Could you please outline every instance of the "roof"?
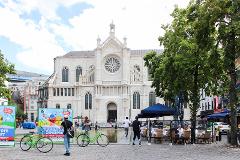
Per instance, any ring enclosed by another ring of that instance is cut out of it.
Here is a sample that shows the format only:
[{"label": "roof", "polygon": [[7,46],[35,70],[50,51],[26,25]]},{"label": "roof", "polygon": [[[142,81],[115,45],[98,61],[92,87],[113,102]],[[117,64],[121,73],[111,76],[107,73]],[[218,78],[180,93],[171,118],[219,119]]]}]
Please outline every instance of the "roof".
[{"label": "roof", "polygon": [[161,53],[163,52],[163,49],[146,49],[142,50],[130,50],[131,54],[131,56],[143,56],[149,52],[152,51],[154,51],[160,54]]},{"label": "roof", "polygon": [[[64,58],[91,58],[95,57],[95,51],[93,50],[91,51],[72,51],[62,56]],[[147,49],[143,50],[130,50],[131,56],[143,56],[147,53],[151,51],[156,51],[158,53],[162,53],[163,51],[164,50],[156,49]]]},{"label": "roof", "polygon": [[93,51],[72,51],[62,56],[64,58],[91,58],[95,56],[95,52]]}]

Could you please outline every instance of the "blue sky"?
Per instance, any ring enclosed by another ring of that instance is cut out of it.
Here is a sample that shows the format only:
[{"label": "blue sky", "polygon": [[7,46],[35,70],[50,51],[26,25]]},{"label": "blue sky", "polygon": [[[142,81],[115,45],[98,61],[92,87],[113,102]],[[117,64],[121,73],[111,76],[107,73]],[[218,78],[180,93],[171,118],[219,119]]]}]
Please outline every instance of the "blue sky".
[{"label": "blue sky", "polygon": [[157,39],[159,36],[164,34],[160,26],[171,22],[170,14],[173,10],[175,5],[182,7],[187,7],[189,0],[127,0],[86,0],[88,1],[80,0],[2,0],[0,3],[0,19],[4,22],[0,26],[0,49],[4,55],[10,62],[15,64],[17,70],[21,70],[45,74],[51,74],[53,71],[53,58],[63,55],[70,51],[83,50],[94,50],[96,47],[96,40],[98,36],[101,38],[102,42],[106,39],[109,33],[109,24],[113,21],[116,26],[116,36],[121,42],[123,37],[127,37],[127,41],[129,49],[156,49],[161,48]]}]

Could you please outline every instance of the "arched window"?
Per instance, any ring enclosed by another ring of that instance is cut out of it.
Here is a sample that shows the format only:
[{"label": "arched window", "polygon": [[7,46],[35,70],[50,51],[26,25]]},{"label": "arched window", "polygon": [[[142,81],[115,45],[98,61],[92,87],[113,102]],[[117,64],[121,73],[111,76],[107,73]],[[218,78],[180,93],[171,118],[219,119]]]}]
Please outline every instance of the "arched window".
[{"label": "arched window", "polygon": [[71,109],[71,104],[67,104],[67,109]]},{"label": "arched window", "polygon": [[56,104],[56,108],[59,109],[60,109],[60,104]]},{"label": "arched window", "polygon": [[82,75],[82,69],[79,65],[76,69],[76,82],[79,82],[79,76]]},{"label": "arched window", "polygon": [[62,70],[62,82],[68,82],[68,75],[69,69],[66,67],[65,66]]},{"label": "arched window", "polygon": [[140,96],[139,92],[134,92],[133,97],[133,109],[140,109]]},{"label": "arched window", "polygon": [[86,92],[85,99],[85,109],[87,110],[88,109],[92,109],[92,95],[88,92],[87,94]]},{"label": "arched window", "polygon": [[151,106],[155,104],[156,104],[156,97],[155,92],[150,92],[149,95],[149,106]]}]

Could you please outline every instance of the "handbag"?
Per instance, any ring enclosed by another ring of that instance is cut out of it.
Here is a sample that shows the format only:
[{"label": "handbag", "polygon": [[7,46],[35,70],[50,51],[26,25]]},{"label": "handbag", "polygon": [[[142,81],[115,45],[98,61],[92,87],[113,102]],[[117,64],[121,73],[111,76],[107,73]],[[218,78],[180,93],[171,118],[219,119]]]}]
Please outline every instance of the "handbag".
[{"label": "handbag", "polygon": [[[68,129],[67,129],[67,133],[66,133],[69,138],[74,138],[74,130],[70,128]],[[67,125],[65,120],[65,124],[66,128],[67,128]]]}]

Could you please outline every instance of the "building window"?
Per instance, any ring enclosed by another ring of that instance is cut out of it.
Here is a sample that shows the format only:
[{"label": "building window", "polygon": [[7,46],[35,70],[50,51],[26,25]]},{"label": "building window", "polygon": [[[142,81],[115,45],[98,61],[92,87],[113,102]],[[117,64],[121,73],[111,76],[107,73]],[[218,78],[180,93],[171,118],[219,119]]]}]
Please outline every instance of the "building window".
[{"label": "building window", "polygon": [[71,96],[71,88],[68,88],[68,96]]},{"label": "building window", "polygon": [[88,92],[85,96],[85,109],[87,110],[88,109],[92,109],[92,95]]},{"label": "building window", "polygon": [[72,88],[72,96],[74,96],[74,88]]},{"label": "building window", "polygon": [[31,122],[34,122],[34,113],[31,113]]},{"label": "building window", "polygon": [[82,76],[82,69],[79,65],[76,70],[76,82],[79,82],[79,78],[81,74]]},{"label": "building window", "polygon": [[64,95],[67,96],[67,88],[64,88]]},{"label": "building window", "polygon": [[149,106],[151,106],[155,104],[156,104],[156,97],[155,92],[150,92],[149,95]]},{"label": "building window", "polygon": [[63,88],[61,88],[61,96],[63,96]]},{"label": "building window", "polygon": [[68,75],[69,69],[66,67],[65,66],[62,70],[62,82],[68,82]]},{"label": "building window", "polygon": [[67,109],[71,109],[71,104],[67,104]]},{"label": "building window", "polygon": [[59,96],[59,88],[57,88],[57,96]]},{"label": "building window", "polygon": [[59,109],[60,109],[60,104],[56,104],[56,108]]},{"label": "building window", "polygon": [[134,92],[133,97],[133,109],[140,109],[140,96],[139,92]]},{"label": "building window", "polygon": [[56,96],[56,90],[57,89],[53,88],[53,96]]}]

